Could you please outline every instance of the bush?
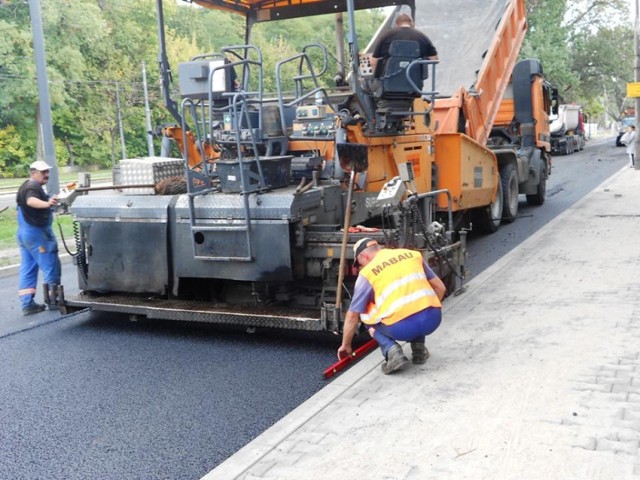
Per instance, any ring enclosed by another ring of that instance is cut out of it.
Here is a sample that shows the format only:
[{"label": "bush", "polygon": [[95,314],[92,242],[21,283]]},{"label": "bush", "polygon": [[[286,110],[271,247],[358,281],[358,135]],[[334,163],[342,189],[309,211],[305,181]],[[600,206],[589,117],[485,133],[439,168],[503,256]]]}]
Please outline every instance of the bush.
[{"label": "bush", "polygon": [[19,133],[13,125],[9,125],[0,129],[0,177],[5,178],[22,177],[28,174],[29,156],[29,149],[24,147],[24,143]]}]

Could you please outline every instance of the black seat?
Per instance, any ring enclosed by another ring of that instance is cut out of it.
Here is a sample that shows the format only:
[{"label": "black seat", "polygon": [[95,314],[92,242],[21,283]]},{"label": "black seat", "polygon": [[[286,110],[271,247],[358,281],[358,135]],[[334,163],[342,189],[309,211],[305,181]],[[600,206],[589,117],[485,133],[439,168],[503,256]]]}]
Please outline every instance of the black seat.
[{"label": "black seat", "polygon": [[406,74],[406,69],[413,60],[421,59],[419,43],[415,41],[403,40],[396,40],[391,43],[389,51],[390,55],[383,67],[382,75],[379,79],[382,92],[376,92],[379,98],[420,97],[424,78],[423,70],[428,71],[420,65],[414,66],[410,72],[410,78],[418,89],[418,92],[411,84],[408,80]]}]

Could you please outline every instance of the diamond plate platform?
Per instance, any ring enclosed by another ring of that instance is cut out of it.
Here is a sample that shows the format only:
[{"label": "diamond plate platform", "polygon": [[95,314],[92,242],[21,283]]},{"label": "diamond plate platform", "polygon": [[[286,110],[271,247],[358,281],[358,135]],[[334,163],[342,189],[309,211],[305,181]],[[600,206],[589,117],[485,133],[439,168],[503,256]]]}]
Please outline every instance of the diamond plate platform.
[{"label": "diamond plate platform", "polygon": [[146,297],[127,295],[100,295],[88,293],[84,293],[79,295],[66,298],[65,305],[68,310],[75,309],[90,308],[94,310],[123,313],[135,315],[143,315],[151,319],[177,320],[210,323],[291,329],[314,331],[326,330],[320,319],[320,311],[315,309],[304,309],[298,308],[266,306],[262,307],[246,306],[236,306],[198,301],[174,300],[168,300],[155,297]]}]

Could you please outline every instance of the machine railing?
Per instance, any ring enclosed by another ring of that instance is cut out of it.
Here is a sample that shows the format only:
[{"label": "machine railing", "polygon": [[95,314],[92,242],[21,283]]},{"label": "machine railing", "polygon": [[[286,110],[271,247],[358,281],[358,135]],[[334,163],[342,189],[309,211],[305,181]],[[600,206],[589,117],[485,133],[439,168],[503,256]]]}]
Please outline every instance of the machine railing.
[{"label": "machine railing", "polygon": [[[208,73],[207,99],[195,101],[186,97],[182,103],[182,115],[183,143],[187,143],[187,118],[193,119],[194,127],[193,134],[201,161],[190,162],[188,149],[184,149],[183,157],[186,170],[189,218],[194,254],[194,258],[219,261],[251,261],[253,257],[251,243],[251,214],[248,197],[250,193],[267,188],[261,164],[258,145],[262,139],[262,97],[263,93],[262,55],[257,47],[245,45],[223,48],[222,53],[197,57],[193,60],[210,58],[224,61],[218,65],[212,65]],[[195,201],[195,197],[204,195],[214,190],[214,181],[219,175],[216,160],[207,157],[204,146],[207,142],[211,144],[224,160],[237,163],[235,171],[240,179],[239,193],[243,198],[243,218],[235,219],[238,223],[232,226],[198,222]],[[234,256],[211,254],[204,245],[208,235],[227,231],[245,231],[245,252]],[[220,71],[225,71],[225,81],[230,88],[219,91],[214,90],[214,80]],[[257,90],[250,90],[252,67],[257,70]],[[255,164],[257,171],[257,178],[245,167],[249,161]],[[235,72],[235,67],[241,68],[240,82]],[[229,63],[227,56],[238,59]],[[224,130],[224,135],[218,133]]]},{"label": "machine railing", "polygon": [[[286,109],[298,106],[308,99],[313,98],[318,101],[317,93],[319,94],[323,104],[328,105],[335,111],[335,109],[327,93],[325,88],[320,85],[318,78],[327,72],[328,58],[326,47],[318,44],[309,44],[304,47],[302,52],[279,62],[276,65],[276,82],[278,101],[280,111],[282,130],[285,135],[287,131],[286,118]],[[286,103],[283,91],[283,84],[282,71],[284,66],[299,59],[297,74],[293,77],[294,85],[294,98]],[[309,55],[309,50],[313,48],[317,48],[321,50],[323,57],[322,67],[319,72],[315,72],[312,61]],[[313,87],[305,93],[304,80],[311,80]]]}]

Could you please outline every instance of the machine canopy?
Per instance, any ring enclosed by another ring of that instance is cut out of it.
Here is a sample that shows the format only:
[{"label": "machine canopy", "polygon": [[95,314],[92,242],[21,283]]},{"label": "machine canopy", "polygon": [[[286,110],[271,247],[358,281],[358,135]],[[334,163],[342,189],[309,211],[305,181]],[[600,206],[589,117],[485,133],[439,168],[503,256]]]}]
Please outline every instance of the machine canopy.
[{"label": "machine canopy", "polygon": [[[246,17],[250,23],[287,19],[333,13],[344,12],[348,11],[347,0],[182,0],[189,3],[193,3],[209,9],[225,11],[240,14]],[[413,11],[414,0],[353,0],[355,10],[402,5],[409,5]]]}]

